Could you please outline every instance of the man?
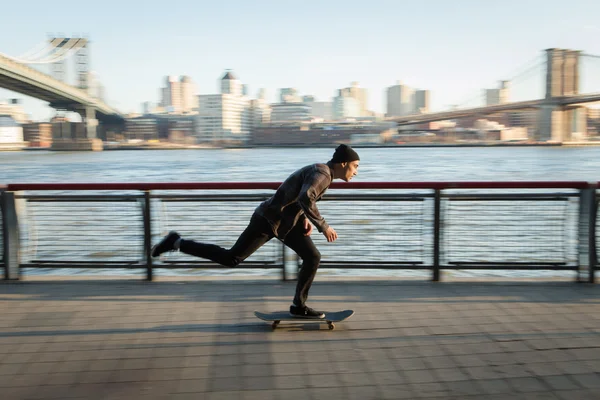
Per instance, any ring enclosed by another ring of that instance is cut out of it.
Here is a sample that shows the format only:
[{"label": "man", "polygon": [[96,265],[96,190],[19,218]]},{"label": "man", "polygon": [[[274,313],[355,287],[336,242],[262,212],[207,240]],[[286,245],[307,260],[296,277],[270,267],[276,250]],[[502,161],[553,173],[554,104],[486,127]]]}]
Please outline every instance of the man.
[{"label": "man", "polygon": [[325,164],[318,163],[306,166],[293,173],[282,183],[273,196],[259,205],[256,209],[248,225],[232,248],[228,250],[216,245],[198,242],[181,238],[179,234],[172,231],[153,247],[151,256],[156,257],[168,251],[178,250],[186,254],[208,259],[230,268],[235,267],[275,236],[302,258],[302,266],[299,273],[295,296],[289,310],[292,316],[300,318],[324,318],[324,314],[305,305],[308,293],[320,263],[321,255],[310,237],[313,229],[312,223],[331,243],[337,239],[337,233],[320,214],[315,204],[323,195],[334,179],[341,179],[348,182],[356,175],[359,165],[359,155],[350,147],[342,144],[336,148],[331,160]]}]

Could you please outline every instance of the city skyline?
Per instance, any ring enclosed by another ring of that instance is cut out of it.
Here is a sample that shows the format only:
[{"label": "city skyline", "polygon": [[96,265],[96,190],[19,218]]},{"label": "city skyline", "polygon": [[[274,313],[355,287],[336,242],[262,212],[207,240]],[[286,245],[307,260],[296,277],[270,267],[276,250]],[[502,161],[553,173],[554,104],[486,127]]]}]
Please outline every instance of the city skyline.
[{"label": "city skyline", "polygon": [[[166,75],[189,75],[197,86],[197,94],[219,93],[218,79],[226,69],[232,69],[242,83],[249,85],[250,98],[255,98],[259,88],[266,88],[268,103],[275,103],[280,88],[295,87],[301,95],[312,95],[319,101],[330,101],[337,91],[355,81],[368,91],[368,109],[385,114],[385,90],[399,80],[411,87],[431,90],[431,111],[444,109],[486,89],[496,87],[499,80],[510,79],[510,74],[549,47],[560,47],[580,49],[592,54],[600,54],[600,46],[594,38],[600,33],[600,26],[592,17],[600,11],[600,4],[574,1],[566,5],[555,1],[505,2],[498,4],[486,4],[465,0],[451,5],[438,0],[419,5],[399,2],[375,1],[364,7],[362,2],[329,1],[316,7],[305,5],[299,7],[265,1],[252,5],[233,0],[226,5],[190,3],[180,8],[165,8],[161,5],[149,4],[144,8],[108,1],[93,16],[77,7],[67,7],[59,13],[50,4],[34,1],[35,7],[12,3],[2,7],[7,21],[1,28],[0,52],[16,57],[32,48],[48,37],[48,32],[62,32],[69,36],[82,31],[91,41],[91,70],[96,72],[106,91],[107,101],[124,112],[139,112],[141,102],[160,102],[158,90]],[[0,89],[0,99],[25,98],[24,107],[37,119],[47,108],[41,102]],[[22,22],[26,17],[28,21],[26,30]],[[120,10],[113,16],[108,10]]]}]

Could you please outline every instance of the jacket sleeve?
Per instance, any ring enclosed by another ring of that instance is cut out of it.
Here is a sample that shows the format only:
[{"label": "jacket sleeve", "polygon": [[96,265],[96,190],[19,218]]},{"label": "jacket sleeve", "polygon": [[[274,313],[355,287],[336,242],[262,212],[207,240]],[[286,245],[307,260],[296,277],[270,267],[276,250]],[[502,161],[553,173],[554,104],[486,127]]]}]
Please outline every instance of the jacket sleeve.
[{"label": "jacket sleeve", "polygon": [[323,232],[327,230],[329,226],[325,220],[321,215],[316,205],[316,201],[324,192],[328,188],[330,181],[330,177],[320,172],[316,172],[306,177],[301,188],[297,201],[306,216],[317,228],[319,232]]}]

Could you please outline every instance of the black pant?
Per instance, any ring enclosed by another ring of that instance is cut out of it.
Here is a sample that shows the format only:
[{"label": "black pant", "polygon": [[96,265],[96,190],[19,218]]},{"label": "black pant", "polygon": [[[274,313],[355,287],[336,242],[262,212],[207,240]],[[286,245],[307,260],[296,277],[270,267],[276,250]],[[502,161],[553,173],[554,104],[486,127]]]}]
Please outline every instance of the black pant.
[{"label": "black pant", "polygon": [[[228,250],[216,245],[197,242],[190,240],[180,240],[180,251],[187,254],[211,260],[224,266],[231,268],[235,267],[275,236],[267,220],[261,216],[254,214],[251,219],[249,224],[240,236],[232,248]],[[298,306],[304,306],[307,299],[308,293],[320,264],[321,255],[309,235],[305,237],[303,224],[297,223],[282,242],[296,252],[303,262],[299,273],[294,302]]]}]

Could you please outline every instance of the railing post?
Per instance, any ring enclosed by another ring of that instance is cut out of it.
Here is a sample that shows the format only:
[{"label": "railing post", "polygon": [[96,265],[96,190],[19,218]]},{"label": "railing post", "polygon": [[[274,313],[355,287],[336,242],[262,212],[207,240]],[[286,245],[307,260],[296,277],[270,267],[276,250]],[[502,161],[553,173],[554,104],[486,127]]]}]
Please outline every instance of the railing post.
[{"label": "railing post", "polygon": [[441,202],[441,189],[435,189],[434,194],[434,226],[433,249],[433,272],[432,281],[440,281],[440,244],[441,222],[440,208]]},{"label": "railing post", "polygon": [[20,236],[17,211],[14,192],[8,192],[4,191],[1,195],[2,207],[3,233],[4,263],[5,264],[4,279],[9,280],[18,280],[20,277]]},{"label": "railing post", "polygon": [[578,270],[577,281],[584,282],[594,283],[595,278],[594,274],[595,270],[595,226],[596,212],[595,208],[596,204],[596,185],[590,184],[588,188],[580,189],[579,208],[578,235]]},{"label": "railing post", "polygon": [[150,191],[146,190],[144,193],[144,210],[143,214],[144,226],[144,250],[146,265],[146,278],[149,282],[153,280],[153,271],[151,251],[151,239],[152,241],[151,232],[151,200]]},{"label": "railing post", "polygon": [[283,281],[287,281],[286,262],[286,252],[287,254],[286,248],[287,246],[282,242],[281,241],[282,249],[282,254],[281,252],[282,260],[282,279]]},{"label": "railing post", "polygon": [[596,199],[596,187],[594,187],[593,192],[593,198],[592,213],[590,221],[590,232],[589,243],[590,249],[589,253],[590,273],[588,279],[589,283],[595,283],[595,273],[598,261],[597,259],[596,238],[597,233],[596,228],[596,224],[598,212],[598,202]]}]

